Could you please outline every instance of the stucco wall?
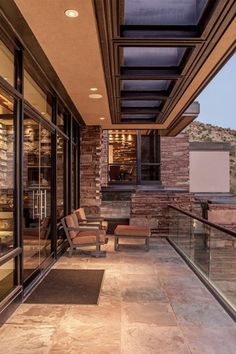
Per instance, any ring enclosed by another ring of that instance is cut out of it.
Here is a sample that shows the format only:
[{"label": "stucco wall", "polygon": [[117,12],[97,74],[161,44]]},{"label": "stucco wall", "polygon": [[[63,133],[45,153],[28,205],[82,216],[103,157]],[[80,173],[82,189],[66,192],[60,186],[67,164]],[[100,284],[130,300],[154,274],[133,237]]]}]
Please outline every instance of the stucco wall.
[{"label": "stucco wall", "polygon": [[190,151],[190,192],[220,192],[225,193],[229,192],[230,188],[230,174],[229,155],[229,151]]}]

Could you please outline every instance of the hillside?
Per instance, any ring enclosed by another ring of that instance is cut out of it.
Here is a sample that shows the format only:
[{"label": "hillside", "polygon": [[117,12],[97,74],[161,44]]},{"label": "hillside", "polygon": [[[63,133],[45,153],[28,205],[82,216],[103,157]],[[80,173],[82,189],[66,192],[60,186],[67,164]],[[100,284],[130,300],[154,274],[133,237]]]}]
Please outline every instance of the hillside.
[{"label": "hillside", "polygon": [[216,126],[210,124],[206,124],[199,122],[194,122],[188,126],[185,130],[185,131],[189,133],[190,139],[190,141],[214,141],[229,142],[234,145],[236,145],[236,130],[233,130],[228,128],[224,128]]},{"label": "hillside", "polygon": [[221,127],[203,123],[199,122],[194,122],[184,130],[189,134],[190,141],[211,141],[230,142],[232,147],[230,154],[230,174],[231,182],[230,180],[231,188],[231,192],[236,194],[236,130]]}]

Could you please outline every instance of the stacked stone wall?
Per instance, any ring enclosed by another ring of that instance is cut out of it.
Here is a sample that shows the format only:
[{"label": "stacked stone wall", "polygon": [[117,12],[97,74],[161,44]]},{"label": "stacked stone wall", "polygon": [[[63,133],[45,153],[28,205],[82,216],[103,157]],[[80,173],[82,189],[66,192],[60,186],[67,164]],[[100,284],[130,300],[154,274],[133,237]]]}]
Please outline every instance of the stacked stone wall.
[{"label": "stacked stone wall", "polygon": [[189,137],[187,133],[182,133],[175,137],[161,137],[160,149],[161,151],[161,181],[164,188],[177,188],[189,190]]},{"label": "stacked stone wall", "polygon": [[101,161],[102,139],[102,130],[100,126],[87,126],[81,129],[80,148],[80,205],[84,208],[88,215],[99,215],[101,206]]},{"label": "stacked stone wall", "polygon": [[137,191],[132,195],[131,204],[131,212],[130,223],[138,225],[148,225],[152,228],[153,234],[158,235],[163,235],[167,236],[169,231],[169,224],[171,221],[171,217],[169,213],[168,205],[170,204],[191,212],[193,211],[195,201],[194,194],[188,193],[182,193],[162,191]]}]

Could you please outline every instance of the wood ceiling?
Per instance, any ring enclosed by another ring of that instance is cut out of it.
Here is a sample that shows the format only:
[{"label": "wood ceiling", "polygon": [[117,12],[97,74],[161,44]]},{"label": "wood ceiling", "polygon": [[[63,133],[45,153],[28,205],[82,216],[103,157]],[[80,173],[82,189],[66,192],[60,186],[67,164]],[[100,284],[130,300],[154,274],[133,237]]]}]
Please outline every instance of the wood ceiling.
[{"label": "wood ceiling", "polygon": [[235,49],[235,42],[221,55],[203,80],[193,89],[189,98],[173,116],[173,112],[176,105],[192,84],[197,74],[206,63],[216,44],[220,42],[223,36],[232,23],[235,16],[235,1],[198,0],[94,0],[94,4],[98,25],[111,114],[113,124],[125,127],[155,125],[165,131],[167,135],[175,134],[198,115],[199,107],[195,105],[190,115],[181,116],[194,99]]}]

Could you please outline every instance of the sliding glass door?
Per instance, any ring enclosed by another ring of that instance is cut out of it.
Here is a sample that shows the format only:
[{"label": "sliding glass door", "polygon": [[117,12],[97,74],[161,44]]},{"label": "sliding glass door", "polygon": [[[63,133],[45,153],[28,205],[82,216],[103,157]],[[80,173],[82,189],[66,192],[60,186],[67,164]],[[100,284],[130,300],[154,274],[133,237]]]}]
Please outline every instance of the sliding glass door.
[{"label": "sliding glass door", "polygon": [[23,171],[23,217],[24,221],[23,226],[23,259],[24,279],[28,278],[31,274],[35,272],[50,254],[51,250],[50,230],[51,222],[51,172],[52,168],[51,163],[51,132],[35,120],[26,116],[24,122],[24,148]]}]

